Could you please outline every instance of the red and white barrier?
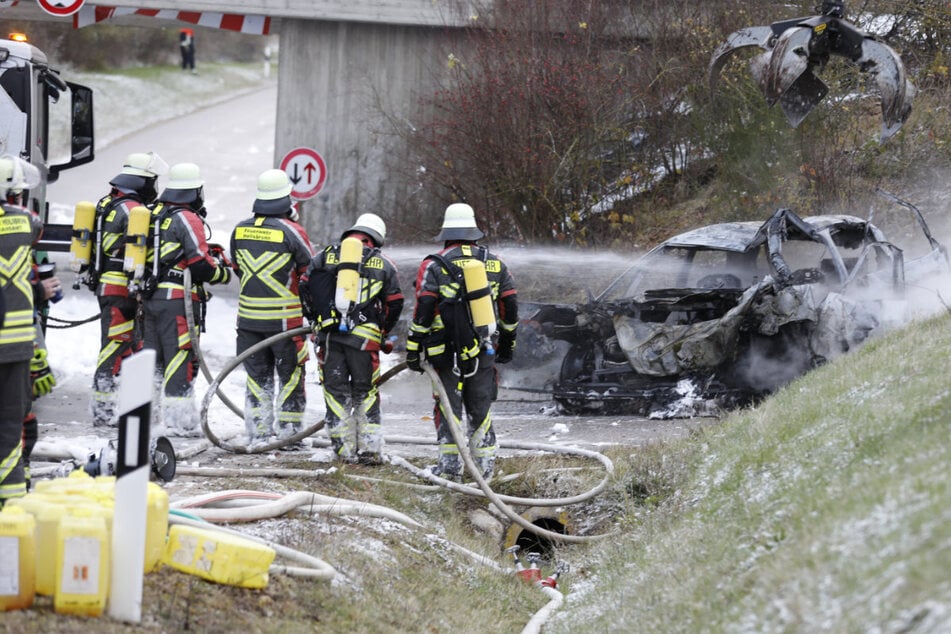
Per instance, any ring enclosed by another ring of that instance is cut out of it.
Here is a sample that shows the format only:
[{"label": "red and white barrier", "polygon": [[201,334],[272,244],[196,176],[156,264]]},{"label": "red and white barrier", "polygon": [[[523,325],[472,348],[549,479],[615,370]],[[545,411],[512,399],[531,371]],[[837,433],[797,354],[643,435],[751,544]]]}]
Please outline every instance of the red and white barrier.
[{"label": "red and white barrier", "polygon": [[73,17],[73,28],[80,28],[96,24],[113,18],[131,15],[136,15],[180,21],[204,27],[230,30],[250,34],[265,35],[269,34],[271,20],[269,16],[187,11],[130,8],[126,7],[99,6],[84,6]]}]

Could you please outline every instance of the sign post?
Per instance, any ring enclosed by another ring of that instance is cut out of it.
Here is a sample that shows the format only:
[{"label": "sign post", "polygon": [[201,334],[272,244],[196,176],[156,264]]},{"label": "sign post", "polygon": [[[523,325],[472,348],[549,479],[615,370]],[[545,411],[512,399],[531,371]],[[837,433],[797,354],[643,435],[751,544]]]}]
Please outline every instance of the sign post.
[{"label": "sign post", "polygon": [[119,413],[119,433],[116,463],[115,504],[112,536],[110,588],[108,608],[109,615],[114,619],[137,623],[141,620],[141,615],[147,518],[147,503],[150,466],[149,456],[152,386],[156,357],[155,350],[145,349],[129,357],[123,362],[116,406]]}]

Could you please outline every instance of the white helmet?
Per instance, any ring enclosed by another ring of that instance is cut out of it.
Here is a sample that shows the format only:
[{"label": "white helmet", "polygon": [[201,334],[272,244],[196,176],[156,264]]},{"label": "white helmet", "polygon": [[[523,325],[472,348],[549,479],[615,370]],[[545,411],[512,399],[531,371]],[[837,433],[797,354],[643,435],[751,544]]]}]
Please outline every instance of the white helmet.
[{"label": "white helmet", "polygon": [[281,169],[268,169],[258,176],[256,199],[252,208],[253,214],[269,216],[282,216],[291,213],[291,201],[289,197],[292,189],[288,175]]},{"label": "white helmet", "polygon": [[203,196],[203,183],[198,166],[192,163],[180,163],[171,167],[169,171],[169,180],[159,199],[166,202],[185,204],[200,203]]},{"label": "white helmet", "polygon": [[473,241],[478,240],[484,236],[483,232],[477,228],[473,207],[464,203],[453,203],[446,208],[441,232],[436,236],[435,241],[451,241],[456,240]]},{"label": "white helmet", "polygon": [[364,213],[358,217],[354,225],[342,233],[341,239],[345,238],[352,233],[359,232],[367,235],[373,240],[377,247],[381,247],[384,245],[386,233],[386,226],[384,221],[378,215],[371,213]]},{"label": "white helmet", "polygon": [[201,187],[205,184],[201,177],[199,167],[193,163],[182,163],[172,166],[169,172],[169,181],[167,185],[167,189],[183,190],[196,189]]},{"label": "white helmet", "polygon": [[257,193],[256,198],[259,200],[273,200],[286,197],[290,195],[292,188],[288,175],[283,170],[277,169],[268,169],[259,176],[257,183]]},{"label": "white helmet", "polygon": [[5,195],[8,191],[19,195],[23,189],[31,189],[41,183],[41,177],[39,171],[34,165],[18,157],[3,154],[0,158],[0,185]]},{"label": "white helmet", "polygon": [[135,153],[128,155],[123,163],[121,172],[110,181],[111,185],[122,190],[138,192],[143,198],[145,202],[152,202],[157,194],[156,189],[157,176],[168,172],[168,165],[156,154],[150,153]]},{"label": "white helmet", "polygon": [[120,174],[125,174],[146,177],[153,177],[165,174],[168,170],[168,164],[152,151],[148,153],[133,153],[128,155],[125,160]]}]

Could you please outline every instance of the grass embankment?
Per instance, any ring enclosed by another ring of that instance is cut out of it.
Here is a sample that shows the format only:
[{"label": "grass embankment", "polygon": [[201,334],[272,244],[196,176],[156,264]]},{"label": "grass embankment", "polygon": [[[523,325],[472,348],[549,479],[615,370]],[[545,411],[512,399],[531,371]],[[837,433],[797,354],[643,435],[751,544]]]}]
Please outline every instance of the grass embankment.
[{"label": "grass embankment", "polygon": [[624,513],[625,537],[590,555],[591,578],[583,583],[552,631],[694,632],[703,631],[788,632],[948,631],[951,626],[951,498],[949,483],[951,404],[951,319],[945,314],[868,343],[862,349],[808,375],[753,410],[736,414],[688,441],[654,449],[649,455],[633,455],[625,480],[660,481],[673,493],[648,510],[632,504]]}]

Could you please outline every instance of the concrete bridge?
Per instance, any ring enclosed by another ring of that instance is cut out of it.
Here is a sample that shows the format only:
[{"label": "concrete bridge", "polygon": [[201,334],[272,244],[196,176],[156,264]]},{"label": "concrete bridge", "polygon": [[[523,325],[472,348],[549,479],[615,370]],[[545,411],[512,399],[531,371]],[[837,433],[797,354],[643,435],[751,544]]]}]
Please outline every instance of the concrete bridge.
[{"label": "concrete bridge", "polygon": [[[414,218],[444,203],[418,191],[407,175],[413,171],[391,165],[396,145],[383,117],[384,112],[401,119],[410,114],[416,99],[428,86],[433,68],[446,67],[438,52],[440,42],[468,20],[469,6],[452,0],[121,0],[115,3],[87,0],[80,11],[87,24],[94,9],[104,16],[110,7],[122,6],[109,20],[110,24],[144,26],[188,25],[180,17],[195,23],[195,12],[210,18],[215,14],[268,17],[269,32],[280,35],[277,115],[274,166],[291,150],[300,146],[314,149],[324,158],[327,170],[325,183],[317,196],[303,203],[306,228],[314,241],[322,244],[335,239],[362,212],[376,212],[386,219],[392,230],[405,218]],[[73,18],[51,18],[32,0],[22,0],[14,6],[0,9],[0,18],[69,20]],[[129,10],[160,10],[158,16],[135,14]],[[261,19],[246,21],[252,25],[265,24]],[[426,227],[419,238],[431,237]]]}]

